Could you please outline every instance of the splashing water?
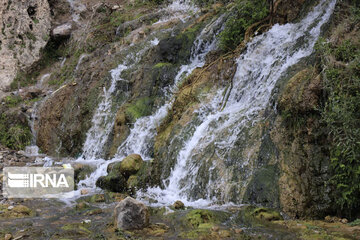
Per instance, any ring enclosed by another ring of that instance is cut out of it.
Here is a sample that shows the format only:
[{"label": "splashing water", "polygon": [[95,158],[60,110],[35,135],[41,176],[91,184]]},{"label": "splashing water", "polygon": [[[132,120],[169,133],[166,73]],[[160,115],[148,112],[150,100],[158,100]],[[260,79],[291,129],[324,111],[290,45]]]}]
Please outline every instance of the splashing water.
[{"label": "splashing water", "polygon": [[[291,66],[299,62],[299,60],[310,55],[321,32],[321,28],[329,19],[334,9],[336,0],[324,0],[299,23],[273,26],[268,32],[254,38],[252,42],[248,44],[247,51],[238,58],[237,62],[238,66],[233,81],[233,86],[229,93],[229,97],[226,105],[222,103],[224,89],[219,89],[209,104],[204,102],[198,113],[201,124],[196,126],[196,130],[180,151],[177,157],[177,162],[168,179],[164,181],[165,189],[151,188],[144,194],[157,199],[160,204],[167,204],[179,199],[189,205],[197,206],[211,202],[216,198],[226,202],[230,200],[227,195],[231,188],[229,185],[232,175],[227,171],[216,178],[210,177],[206,185],[201,187],[203,191],[202,195],[205,199],[199,199],[198,194],[201,176],[199,170],[202,161],[207,161],[201,158],[197,162],[197,157],[205,154],[211,144],[215,147],[215,153],[223,157],[223,159],[230,158],[228,154],[245,129],[250,127],[260,120],[261,113],[268,105],[272,92],[277,81],[287,70]],[[224,163],[213,163],[211,170]],[[251,163],[246,161],[238,164],[247,165]],[[233,182],[232,187],[240,182]]]}]

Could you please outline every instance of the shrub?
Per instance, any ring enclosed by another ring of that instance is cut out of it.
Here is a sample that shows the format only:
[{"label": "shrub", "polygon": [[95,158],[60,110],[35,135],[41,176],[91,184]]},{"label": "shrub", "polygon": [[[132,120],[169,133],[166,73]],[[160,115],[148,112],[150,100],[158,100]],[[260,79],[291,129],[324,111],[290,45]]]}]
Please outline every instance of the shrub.
[{"label": "shrub", "polygon": [[220,35],[220,47],[225,51],[229,51],[234,49],[243,41],[245,33],[248,27],[264,18],[268,15],[269,11],[268,5],[266,0],[256,0],[252,1],[248,0],[237,0],[237,3],[234,15],[227,21],[224,31]]},{"label": "shrub", "polygon": [[322,119],[326,124],[330,142],[331,178],[330,182],[335,188],[334,196],[338,208],[351,216],[352,209],[360,208],[359,196],[360,198],[360,54],[359,45],[349,41],[345,41],[338,45],[333,45],[321,40],[317,48],[323,57],[325,56],[338,62],[335,64],[330,61],[323,63],[326,65],[325,72],[325,88],[327,99],[322,114]]}]

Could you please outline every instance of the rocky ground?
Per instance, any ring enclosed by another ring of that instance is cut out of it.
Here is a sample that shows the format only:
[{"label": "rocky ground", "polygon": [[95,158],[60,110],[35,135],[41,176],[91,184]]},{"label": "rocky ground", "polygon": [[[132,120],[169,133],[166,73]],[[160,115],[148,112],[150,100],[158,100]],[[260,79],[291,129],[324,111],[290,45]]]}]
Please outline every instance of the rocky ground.
[{"label": "rocky ground", "polygon": [[[89,196],[87,190],[82,190],[84,196],[71,203],[67,203],[57,200],[35,199],[6,199],[1,196],[0,205],[0,239],[138,239],[307,239],[360,239],[360,225],[357,221],[349,224],[347,220],[329,216],[321,221],[284,220],[285,216],[271,209],[247,205],[242,206],[216,207],[209,209],[196,209],[186,206],[180,201],[161,207],[146,206],[130,197],[129,193],[116,193],[108,191]],[[8,166],[23,166],[34,163],[34,157],[27,157],[21,152],[13,151],[1,146],[1,167]],[[137,156],[131,156],[120,166],[113,164],[108,171],[118,170],[122,174],[130,172],[135,174],[134,169],[141,169],[141,163]],[[92,170],[83,165],[74,165],[77,181]],[[102,181],[106,182],[115,177],[116,171]],[[148,198],[148,202],[157,202]]]}]

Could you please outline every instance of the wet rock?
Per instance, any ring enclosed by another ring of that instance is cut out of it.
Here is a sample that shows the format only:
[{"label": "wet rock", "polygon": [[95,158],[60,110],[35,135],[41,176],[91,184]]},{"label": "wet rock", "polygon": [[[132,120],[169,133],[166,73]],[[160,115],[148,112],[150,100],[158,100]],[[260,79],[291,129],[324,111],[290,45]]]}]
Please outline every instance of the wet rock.
[{"label": "wet rock", "polygon": [[128,188],[136,188],[138,184],[138,177],[136,175],[132,175],[132,177],[131,175],[127,181],[127,184]]},{"label": "wet rock", "polygon": [[91,206],[87,203],[85,202],[81,202],[77,204],[75,208],[77,209],[75,210],[83,210],[88,208]]},{"label": "wet rock", "polygon": [[174,209],[178,210],[183,209],[181,210],[185,209],[185,206],[183,202],[178,200],[179,201],[176,201],[173,205]]},{"label": "wet rock", "polygon": [[159,46],[159,50],[162,60],[162,61],[167,62],[173,63],[177,61],[179,51],[181,50],[182,46],[182,40],[174,37],[172,38],[168,38],[160,41],[158,45]]},{"label": "wet rock", "polygon": [[122,160],[120,164],[120,172],[126,177],[128,177],[132,175],[137,173],[141,168],[143,164],[143,161],[140,155],[136,154],[131,154]]},{"label": "wet rock", "polygon": [[258,220],[264,221],[268,221],[283,220],[283,218],[280,214],[280,213],[275,210],[267,208],[261,207],[247,206],[244,211],[245,213],[245,218],[250,218],[252,217]]},{"label": "wet rock", "polygon": [[121,174],[114,172],[112,172],[106,176],[103,176],[99,178],[96,182],[96,186],[101,188],[104,189],[108,190],[112,192],[123,192],[127,191],[127,181],[125,177]]},{"label": "wet rock", "polygon": [[95,170],[92,166],[84,164],[76,164],[73,166],[74,170],[74,175],[75,183],[77,183],[81,180],[83,180],[87,177]]},{"label": "wet rock", "polygon": [[143,203],[136,200],[130,197],[128,197],[122,201],[116,206],[114,214],[115,220],[114,224],[117,228],[122,230],[141,229],[149,225],[149,212],[147,207]]}]

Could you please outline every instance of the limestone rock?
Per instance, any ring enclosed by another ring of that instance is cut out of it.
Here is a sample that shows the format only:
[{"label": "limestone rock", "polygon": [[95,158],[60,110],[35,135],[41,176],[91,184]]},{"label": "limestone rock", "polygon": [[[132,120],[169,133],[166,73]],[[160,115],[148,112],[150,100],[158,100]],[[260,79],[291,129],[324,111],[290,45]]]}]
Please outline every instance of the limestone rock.
[{"label": "limestone rock", "polygon": [[52,34],[56,37],[69,37],[71,34],[73,27],[71,22],[67,23],[66,23],[62,25],[58,26],[52,30]]},{"label": "limestone rock", "polygon": [[125,230],[136,229],[141,229],[145,227],[149,224],[149,212],[147,207],[143,203],[136,200],[130,197],[128,197],[122,201],[116,206],[114,214],[115,220],[114,225],[119,229]]},{"label": "limestone rock", "polygon": [[18,69],[26,69],[32,66],[35,62],[39,60],[41,55],[41,49],[43,49],[48,42],[51,24],[50,8],[47,0],[31,0],[27,1],[4,1],[4,4],[0,4],[0,23],[3,27],[0,37],[0,90],[10,85],[17,73]]}]

